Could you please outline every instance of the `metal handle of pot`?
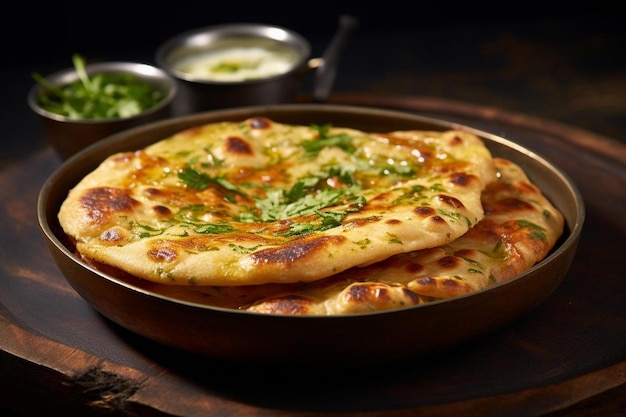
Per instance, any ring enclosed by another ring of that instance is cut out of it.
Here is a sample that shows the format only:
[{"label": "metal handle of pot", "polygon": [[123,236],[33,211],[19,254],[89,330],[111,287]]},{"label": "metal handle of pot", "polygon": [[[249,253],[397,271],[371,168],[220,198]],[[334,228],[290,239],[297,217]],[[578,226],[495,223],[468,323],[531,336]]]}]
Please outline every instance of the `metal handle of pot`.
[{"label": "metal handle of pot", "polygon": [[358,19],[349,15],[342,15],[339,19],[339,25],[338,30],[322,55],[321,63],[316,69],[313,91],[313,97],[316,102],[326,102],[329,96],[336,77],[337,70],[340,54],[344,48],[348,40],[359,25]]}]

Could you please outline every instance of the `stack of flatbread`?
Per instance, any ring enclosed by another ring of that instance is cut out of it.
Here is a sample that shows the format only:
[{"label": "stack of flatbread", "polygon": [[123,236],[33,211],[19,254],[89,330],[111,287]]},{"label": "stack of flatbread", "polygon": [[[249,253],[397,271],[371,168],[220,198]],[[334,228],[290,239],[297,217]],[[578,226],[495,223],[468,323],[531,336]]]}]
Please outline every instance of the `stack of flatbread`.
[{"label": "stack of flatbread", "polygon": [[304,315],[342,315],[401,308],[467,294],[507,280],[527,270],[547,255],[563,232],[564,217],[529,180],[521,168],[510,161],[492,156],[480,138],[466,131],[400,131],[376,133],[330,125],[292,125],[258,117],[236,122],[212,123],[185,130],[139,150],[112,155],[71,189],[58,214],[62,228],[75,244],[77,255],[101,270],[160,294],[210,305],[262,313]]}]

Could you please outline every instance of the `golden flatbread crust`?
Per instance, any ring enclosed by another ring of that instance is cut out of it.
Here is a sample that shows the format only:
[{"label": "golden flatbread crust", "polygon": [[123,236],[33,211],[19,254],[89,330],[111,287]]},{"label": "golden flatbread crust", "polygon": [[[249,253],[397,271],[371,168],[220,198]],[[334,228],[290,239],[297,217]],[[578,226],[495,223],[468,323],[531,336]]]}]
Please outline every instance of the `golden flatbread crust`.
[{"label": "golden flatbread crust", "polygon": [[[482,196],[486,217],[463,236],[443,246],[395,255],[375,264],[364,267],[355,267],[325,279],[309,283],[273,284],[232,287],[206,287],[166,286],[126,276],[133,284],[162,295],[196,303],[268,314],[301,315],[336,315],[357,314],[396,309],[469,294],[509,280],[526,271],[546,257],[556,244],[564,229],[564,217],[530,180],[519,166],[503,158],[495,158],[499,180],[487,186]],[[122,278],[119,272],[107,270],[114,275]]]},{"label": "golden flatbread crust", "polygon": [[237,286],[254,284],[308,282],[322,279],[354,267],[376,263],[393,255],[448,244],[463,235],[484,217],[480,196],[486,185],[496,179],[492,156],[478,136],[461,130],[373,133],[327,125],[286,125],[259,116],[239,122],[213,123],[188,129],[140,150],[112,155],[71,189],[59,212],[59,222],[83,257],[123,270],[134,276],[164,284]]}]

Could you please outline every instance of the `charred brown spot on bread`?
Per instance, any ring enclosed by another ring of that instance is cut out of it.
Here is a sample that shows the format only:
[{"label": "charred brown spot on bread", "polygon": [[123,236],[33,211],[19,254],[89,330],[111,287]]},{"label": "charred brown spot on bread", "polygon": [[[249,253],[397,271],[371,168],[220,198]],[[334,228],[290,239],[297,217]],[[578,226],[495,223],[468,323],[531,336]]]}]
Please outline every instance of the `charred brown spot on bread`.
[{"label": "charred brown spot on bread", "polygon": [[464,286],[460,281],[455,279],[444,277],[439,278],[425,277],[421,277],[413,281],[421,287],[432,287],[433,289],[439,287],[451,287],[455,288]]},{"label": "charred brown spot on bread", "polygon": [[92,223],[101,224],[108,222],[113,214],[118,214],[130,213],[141,204],[130,196],[130,190],[107,187],[99,187],[86,190],[80,199],[81,206],[86,212],[86,214]]},{"label": "charred brown spot on bread", "polygon": [[386,221],[385,220],[385,224],[390,225],[398,225],[403,223],[398,219],[390,219]]},{"label": "charred brown spot on bread", "polygon": [[252,155],[252,149],[249,143],[244,139],[240,137],[232,136],[227,138],[226,145],[226,149],[230,152],[241,155]]},{"label": "charred brown spot on bread", "polygon": [[465,287],[465,285],[462,285],[461,281],[451,278],[445,278],[441,280],[441,282],[442,286],[447,287],[457,288],[461,287]]},{"label": "charred brown spot on bread", "polygon": [[379,300],[389,300],[390,298],[388,290],[385,285],[373,282],[363,282],[359,283],[355,283],[351,285],[344,291],[343,295],[344,299],[360,301],[359,302]]},{"label": "charred brown spot on bread", "polygon": [[450,175],[450,182],[456,185],[462,186],[466,186],[467,185],[471,182],[477,180],[477,177],[473,175],[461,172],[455,172]]},{"label": "charred brown spot on bread", "polygon": [[407,284],[408,288],[412,290],[421,296],[432,297],[435,299],[446,299],[472,292],[475,289],[470,285],[458,279],[450,277],[421,277],[412,281]]},{"label": "charred brown spot on bread", "polygon": [[256,117],[254,118],[248,119],[247,123],[248,123],[249,127],[253,129],[267,129],[271,127],[272,123],[269,119],[261,117]]},{"label": "charred brown spot on bread", "polygon": [[366,307],[373,310],[379,310],[397,307],[397,305],[412,305],[419,304],[421,300],[419,296],[405,286],[391,286],[387,284],[379,282],[358,282],[350,285],[342,291],[341,297],[346,305],[350,307],[351,312],[364,311]]},{"label": "charred brown spot on bread", "polygon": [[144,189],[144,194],[148,197],[153,197],[151,198],[158,197],[165,195],[166,193],[163,192],[163,190],[157,188],[151,187]]},{"label": "charred brown spot on bread", "polygon": [[465,207],[462,202],[458,199],[452,196],[443,194],[440,194],[436,196],[437,199],[447,205],[456,209],[460,209]]},{"label": "charred brown spot on bread", "polygon": [[413,281],[422,287],[436,286],[436,280],[430,277],[426,276],[424,277],[420,277]]},{"label": "charred brown spot on bread", "polygon": [[424,270],[424,266],[421,264],[413,262],[410,262],[406,264],[404,269],[410,274],[415,274],[419,273]]},{"label": "charred brown spot on bread", "polygon": [[458,258],[454,256],[445,256],[440,259],[437,262],[438,265],[445,269],[453,269],[457,267],[460,263],[461,262],[460,258]]},{"label": "charred brown spot on bread", "polygon": [[250,255],[255,263],[272,264],[286,264],[312,256],[317,252],[340,244],[348,240],[342,236],[321,236],[312,239],[300,240],[294,241],[279,247],[274,247],[260,250]]},{"label": "charred brown spot on bread", "polygon": [[437,212],[434,208],[426,206],[419,206],[421,207],[417,207],[412,211],[420,217],[424,218],[432,216]]},{"label": "charred brown spot on bread", "polygon": [[124,229],[117,227],[113,227],[105,231],[99,236],[99,240],[111,244],[116,244],[124,240],[127,233]]},{"label": "charred brown spot on bread", "polygon": [[428,218],[435,223],[440,224],[446,223],[444,219],[439,215],[435,214],[438,212],[434,208],[430,207],[422,206],[423,207],[418,207],[413,210],[414,213],[418,215],[418,217],[425,219]]},{"label": "charred brown spot on bread", "polygon": [[148,257],[158,262],[171,262],[178,258],[178,253],[172,248],[164,247],[152,249],[147,252]]},{"label": "charred brown spot on bread", "polygon": [[456,135],[450,139],[449,144],[452,146],[459,146],[463,144],[463,139],[458,135]]},{"label": "charred brown spot on bread", "polygon": [[172,214],[171,210],[167,207],[160,205],[156,205],[152,207],[152,212],[159,217],[168,217],[172,215]]}]

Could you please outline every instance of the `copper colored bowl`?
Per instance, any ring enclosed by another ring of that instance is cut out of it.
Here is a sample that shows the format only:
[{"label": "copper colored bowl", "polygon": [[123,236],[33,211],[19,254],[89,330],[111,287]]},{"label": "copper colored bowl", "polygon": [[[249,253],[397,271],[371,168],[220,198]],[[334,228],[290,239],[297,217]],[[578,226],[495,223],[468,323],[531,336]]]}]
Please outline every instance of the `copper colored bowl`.
[{"label": "copper colored bowl", "polygon": [[128,130],[101,141],[68,160],[51,175],[41,190],[38,203],[39,222],[50,251],[63,275],[78,293],[103,315],[127,329],[160,343],[209,358],[249,364],[283,365],[313,358],[346,365],[372,364],[412,357],[455,346],[494,331],[531,310],[549,296],[566,275],[576,251],[585,215],[582,197],[573,182],[555,166],[530,150],[498,136],[466,127],[481,137],[494,155],[507,158],[520,165],[566,218],[566,229],[563,236],[549,256],[528,271],[507,282],[457,298],[389,311],[343,316],[285,316],[253,313],[198,304],[153,293],[90,267],[73,255],[57,220],[58,210],[68,191],[107,156],[115,152],[138,149],[186,128],[210,122],[239,121],[252,116],[265,116],[279,122],[300,124],[325,123],[371,131],[422,129],[443,130],[462,126],[457,124],[407,113],[362,107],[316,104],[284,105],[248,107],[203,113],[157,122]]}]

